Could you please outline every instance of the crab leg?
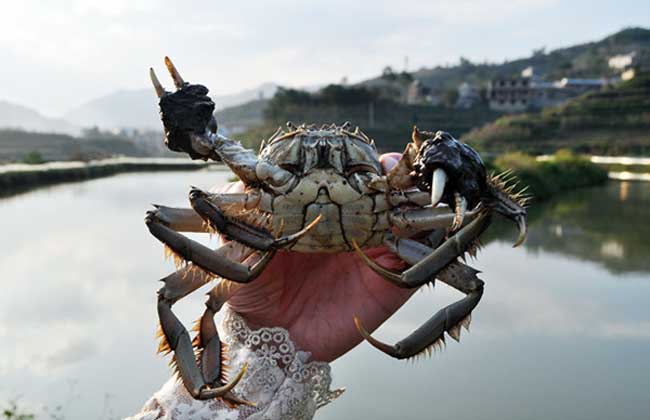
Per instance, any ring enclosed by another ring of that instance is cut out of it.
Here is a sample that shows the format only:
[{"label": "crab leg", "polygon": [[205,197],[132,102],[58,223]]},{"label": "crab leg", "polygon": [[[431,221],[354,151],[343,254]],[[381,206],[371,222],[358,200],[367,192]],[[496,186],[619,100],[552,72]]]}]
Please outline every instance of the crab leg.
[{"label": "crab leg", "polygon": [[[411,210],[397,210],[389,213],[389,222],[400,231],[407,235],[429,230],[451,228],[452,230],[457,219],[457,213],[450,212],[448,206],[442,207],[429,207]],[[468,223],[478,215],[480,210],[477,209],[464,213],[464,224]]]},{"label": "crab leg", "polygon": [[[148,212],[158,219],[164,224],[175,231],[186,232],[209,232],[210,230],[206,225],[202,217],[198,215],[194,209],[188,208],[177,208],[154,204],[155,209]],[[243,209],[248,209],[256,207],[259,202],[259,194],[254,191],[245,193],[214,193],[209,195],[211,201],[218,205],[236,206]]]},{"label": "crab leg", "polygon": [[[471,321],[471,312],[477,305],[482,297],[484,282],[477,278],[478,271],[455,260],[437,274],[437,278],[445,283],[466,294],[466,297],[440,310],[421,326],[404,339],[393,345],[386,344],[372,337],[364,328],[359,318],[354,318],[355,324],[362,336],[372,345],[381,351],[393,357],[400,359],[413,357],[433,347],[441,346],[445,339],[444,334],[445,332],[455,340],[460,341],[460,327],[464,326],[467,330]],[[386,245],[408,263],[415,264],[434,250],[413,240],[401,240],[392,238],[386,241]]]},{"label": "crab leg", "polygon": [[319,223],[321,216],[316,217],[312,222],[303,229],[293,234],[278,238],[273,237],[271,234],[264,230],[239,221],[227,218],[223,211],[215,204],[209,200],[209,195],[198,189],[192,189],[190,193],[190,202],[195,211],[208,222],[213,229],[245,245],[257,250],[264,251],[274,250],[292,245],[311,230]]},{"label": "crab leg", "polygon": [[[220,397],[237,404],[252,404],[237,397],[231,391],[246,373],[246,366],[230,381],[226,383],[223,370],[222,347],[214,321],[214,315],[239,286],[235,283],[223,281],[213,288],[206,303],[206,310],[200,320],[198,337],[192,344],[188,332],[170,308],[175,302],[203,285],[210,280],[209,274],[186,267],[164,278],[165,286],[158,291],[158,312],[161,330],[161,344],[158,351],[165,352],[174,352],[174,359],[179,375],[185,386],[195,399],[209,399]],[[196,344],[199,349],[198,367],[193,345]]]},{"label": "crab leg", "polygon": [[376,272],[386,279],[400,287],[405,288],[417,288],[430,281],[442,270],[471,247],[479,236],[488,226],[491,218],[489,213],[483,212],[470,223],[448,239],[424,258],[418,261],[408,269],[401,273],[397,273],[383,267],[367,257],[353,240],[353,246],[366,263]]},{"label": "crab leg", "polygon": [[155,209],[148,212],[162,223],[175,231],[192,232],[206,232],[207,230],[201,218],[193,209],[187,208],[177,208],[160,205],[154,205]]},{"label": "crab leg", "polygon": [[197,242],[186,237],[164,225],[154,214],[148,213],[145,219],[146,224],[153,236],[154,236],[166,245],[176,254],[186,260],[216,276],[219,276],[240,283],[247,283],[253,280],[261,273],[273,256],[274,252],[266,252],[252,267],[238,262],[232,261],[219,253]]}]

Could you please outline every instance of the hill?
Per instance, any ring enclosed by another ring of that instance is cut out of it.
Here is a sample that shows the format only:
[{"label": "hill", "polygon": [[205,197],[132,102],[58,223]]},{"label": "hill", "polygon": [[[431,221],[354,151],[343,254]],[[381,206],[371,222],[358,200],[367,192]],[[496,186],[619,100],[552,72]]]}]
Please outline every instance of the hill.
[{"label": "hill", "polygon": [[496,152],[507,151],[521,151],[535,154],[551,153],[560,148],[568,148],[578,152],[597,154],[635,154],[650,155],[650,73],[644,73],[629,81],[602,91],[589,93],[574,99],[561,106],[546,109],[540,112],[501,117],[492,123],[469,133],[465,139],[483,150]]},{"label": "hill", "polygon": [[[502,63],[473,63],[461,57],[459,65],[444,67],[424,68],[412,73],[411,76],[435,92],[442,93],[455,90],[461,83],[468,82],[483,87],[489,80],[499,77],[509,77],[517,75],[524,69],[531,66],[547,80],[555,80],[563,77],[576,78],[597,78],[614,75],[615,71],[609,68],[608,60],[613,55],[637,52],[635,59],[646,65],[650,65],[650,29],[637,27],[624,29],[599,41],[576,45],[547,52],[542,48],[535,50],[531,56]],[[391,89],[403,89],[404,84],[400,77],[392,81],[385,75],[362,82],[361,85]]]},{"label": "hill", "polygon": [[237,133],[244,131],[252,127],[262,124],[264,120],[264,112],[269,102],[269,99],[258,99],[247,103],[223,109],[215,112],[215,116],[218,122],[219,126],[224,128],[230,132]]},{"label": "hill", "polygon": [[151,155],[140,149],[130,140],[116,136],[104,136],[74,137],[62,134],[46,133],[40,133],[6,129],[0,131],[0,163],[23,161],[31,163],[37,163],[44,161],[88,160],[106,158],[120,155],[136,157],[143,157]]},{"label": "hill", "polygon": [[258,114],[262,106],[263,122],[256,126],[249,126],[247,131],[235,136],[249,147],[256,149],[263,138],[269,137],[279,126],[291,121],[297,124],[305,123],[318,125],[335,123],[340,124],[346,121],[358,126],[372,138],[381,151],[402,151],[409,140],[414,124],[429,130],[443,129],[457,136],[465,134],[473,128],[493,120],[501,114],[488,110],[484,105],[467,110],[460,110],[443,106],[417,105],[408,105],[383,98],[375,91],[362,87],[353,87],[337,85],[330,85],[315,93],[299,90],[281,88],[272,99],[264,103],[248,104],[237,110],[243,115],[251,115],[254,106]]},{"label": "hill", "polygon": [[[90,101],[69,111],[63,118],[81,127],[89,127],[96,126],[104,129],[123,128],[152,129],[161,129],[156,96],[152,88],[128,90],[119,91]],[[264,83],[254,88],[245,90],[231,95],[213,96],[212,98],[218,109],[235,106],[251,101],[257,100],[261,97],[272,97],[278,87],[272,83]]]},{"label": "hill", "polygon": [[27,107],[0,100],[0,128],[6,128],[21,129],[39,132],[52,132],[72,134],[76,134],[79,130],[67,121],[63,119],[54,119],[45,117],[36,111]]}]

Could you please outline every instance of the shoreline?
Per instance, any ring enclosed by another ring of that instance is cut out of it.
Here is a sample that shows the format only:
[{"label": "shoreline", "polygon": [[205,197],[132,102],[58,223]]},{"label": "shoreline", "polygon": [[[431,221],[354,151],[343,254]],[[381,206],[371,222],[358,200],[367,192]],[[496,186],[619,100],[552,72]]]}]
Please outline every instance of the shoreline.
[{"label": "shoreline", "polygon": [[[71,182],[78,182],[130,172],[143,172],[197,170],[212,167],[217,169],[224,168],[221,164],[213,162],[193,161],[186,158],[114,158],[102,160],[85,162],[76,161],[64,162],[54,162],[39,164],[12,164],[0,165],[0,197],[5,197],[25,192],[45,186]],[[606,175],[608,179],[618,181],[650,181],[650,174],[637,174],[626,171],[607,171]],[[552,156],[537,158],[538,162],[552,162]],[[599,166],[609,162],[593,162],[601,157],[591,158],[591,163]],[[577,188],[585,185],[576,185],[571,187]],[[634,161],[625,164],[635,164],[638,162]],[[515,173],[520,172],[515,169]]]},{"label": "shoreline", "polygon": [[103,160],[84,162],[75,161],[71,162],[53,162],[41,164],[16,164],[0,165],[0,197],[8,196],[45,186],[70,182],[77,182],[129,172],[146,172],[165,171],[198,170],[213,166],[222,166],[214,162],[194,161],[184,158],[113,158]]}]

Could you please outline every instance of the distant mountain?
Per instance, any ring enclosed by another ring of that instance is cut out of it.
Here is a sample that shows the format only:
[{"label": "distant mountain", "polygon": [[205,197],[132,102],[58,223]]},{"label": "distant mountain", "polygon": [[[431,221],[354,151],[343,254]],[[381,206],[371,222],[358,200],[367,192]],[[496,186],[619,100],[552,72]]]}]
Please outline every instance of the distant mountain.
[{"label": "distant mountain", "polygon": [[[139,89],[137,90],[123,90],[92,100],[68,112],[64,118],[79,126],[86,127],[97,126],[103,129],[124,128],[159,129],[161,125],[158,111],[157,102],[153,89]],[[212,96],[218,110],[238,105],[255,100],[272,97],[277,89],[277,85],[270,83],[265,83],[254,88],[245,90],[231,95]]]},{"label": "distant mountain", "polygon": [[215,113],[219,126],[225,128],[233,133],[239,133],[253,127],[261,125],[264,120],[264,111],[269,101],[268,99],[257,99],[243,104],[221,109]]},{"label": "distant mountain", "polygon": [[45,117],[36,111],[27,107],[0,100],[0,128],[21,129],[26,131],[41,132],[50,132],[72,134],[76,134],[80,131],[67,121],[63,119],[54,119]]}]

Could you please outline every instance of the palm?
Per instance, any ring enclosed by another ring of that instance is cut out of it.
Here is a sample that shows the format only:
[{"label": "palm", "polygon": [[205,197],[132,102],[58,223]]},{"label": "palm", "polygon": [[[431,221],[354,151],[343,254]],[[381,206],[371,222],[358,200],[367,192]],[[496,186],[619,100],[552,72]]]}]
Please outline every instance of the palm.
[{"label": "palm", "polygon": [[[306,254],[291,252],[282,252],[277,254],[261,276],[253,282],[242,287],[229,301],[230,306],[237,312],[243,315],[252,326],[278,326],[286,328],[290,333],[293,340],[303,350],[310,351],[315,360],[332,361],[357,345],[362,339],[352,320],[356,314],[371,331],[375,329],[389,317],[412,295],[413,291],[398,288],[376,274],[354,253],[322,254]],[[367,252],[384,266],[399,268],[404,264],[385,248],[376,248]]]},{"label": "palm", "polygon": [[[362,338],[353,321],[355,315],[359,317],[365,327],[372,331],[378,327],[408,300],[415,290],[399,289],[375,273],[353,252],[329,254],[311,254],[291,252],[278,252],[272,261],[255,281],[242,286],[228,301],[231,308],[246,318],[252,327],[283,327],[288,330],[294,342],[303,350],[311,352],[314,360],[331,361],[341,356],[361,342]],[[367,250],[367,254],[386,267],[397,269],[404,268],[404,263],[384,247]],[[390,170],[402,155],[391,153],[380,156],[380,161],[386,171]],[[243,191],[243,183],[227,185],[224,192],[234,193]]]}]

